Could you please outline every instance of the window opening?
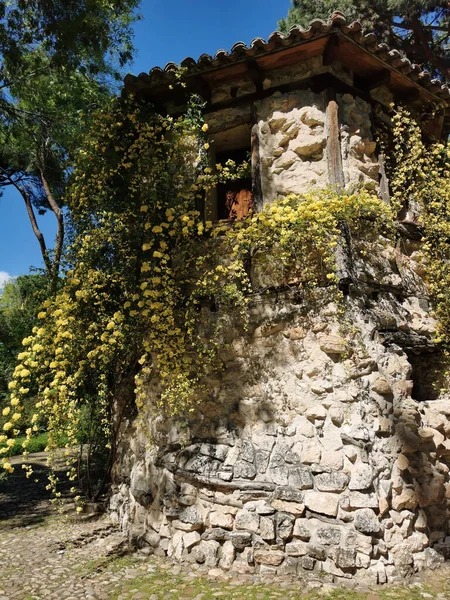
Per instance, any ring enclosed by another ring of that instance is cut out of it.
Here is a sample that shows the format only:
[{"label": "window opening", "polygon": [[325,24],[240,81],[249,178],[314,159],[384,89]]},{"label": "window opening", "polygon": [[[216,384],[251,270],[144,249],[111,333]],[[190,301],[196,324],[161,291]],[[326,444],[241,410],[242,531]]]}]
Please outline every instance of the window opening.
[{"label": "window opening", "polygon": [[[219,220],[241,220],[245,218],[252,209],[252,180],[250,176],[244,178],[238,179],[217,185],[217,215]],[[232,160],[237,164],[247,161],[251,162],[250,153],[250,147],[219,152],[216,155],[216,162],[225,166],[228,160]]]}]

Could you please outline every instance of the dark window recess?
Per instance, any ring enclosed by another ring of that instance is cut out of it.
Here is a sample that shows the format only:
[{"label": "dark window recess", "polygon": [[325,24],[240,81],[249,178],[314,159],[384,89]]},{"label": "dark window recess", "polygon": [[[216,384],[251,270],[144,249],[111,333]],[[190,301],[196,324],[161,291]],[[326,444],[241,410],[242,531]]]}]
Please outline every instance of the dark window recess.
[{"label": "dark window recess", "polygon": [[[252,181],[250,176],[245,178],[217,184],[218,220],[239,219],[244,219],[252,208]],[[225,167],[228,160],[233,160],[237,165],[245,161],[250,161],[249,154],[251,148],[244,148],[242,149],[216,153],[216,162],[221,164]]]},{"label": "dark window recess", "polygon": [[412,368],[413,389],[411,394],[412,398],[418,401],[422,401],[435,400],[439,398],[441,390],[445,385],[446,371],[443,354],[440,352],[426,352],[417,354],[410,354],[408,358]]}]

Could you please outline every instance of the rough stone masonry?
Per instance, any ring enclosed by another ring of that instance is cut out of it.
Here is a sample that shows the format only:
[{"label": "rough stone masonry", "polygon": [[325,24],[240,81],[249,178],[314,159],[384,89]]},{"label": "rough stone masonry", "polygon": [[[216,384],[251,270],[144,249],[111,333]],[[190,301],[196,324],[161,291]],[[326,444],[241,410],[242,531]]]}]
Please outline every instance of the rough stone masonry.
[{"label": "rough stone masonry", "polygon": [[[420,242],[410,238],[405,227],[398,247],[371,246],[366,259],[354,259],[357,283],[344,300],[351,323],[343,324],[336,305],[325,300],[316,306],[306,305],[295,290],[262,296],[252,304],[249,336],[230,326],[228,349],[223,352],[226,369],[209,383],[213,392],[186,417],[169,419],[148,412],[143,420],[128,418],[123,424],[110,505],[111,514],[136,543],[178,561],[190,561],[241,573],[288,574],[309,571],[327,572],[337,579],[357,577],[380,583],[401,579],[419,569],[436,566],[450,554],[448,519],[450,444],[450,402],[441,390],[441,356],[433,341],[435,327],[425,286]],[[277,92],[256,103],[263,195],[265,203],[291,192],[301,192],[328,184],[326,159],[327,121],[324,93],[302,90],[285,93]],[[352,94],[339,94],[342,165],[346,188],[361,186],[377,189],[379,168],[371,126],[371,106]],[[244,108],[230,108],[209,115],[210,130],[238,127],[247,119]],[[251,278],[262,288],[271,275],[256,264]],[[150,385],[148,392],[150,408],[154,391]]]}]

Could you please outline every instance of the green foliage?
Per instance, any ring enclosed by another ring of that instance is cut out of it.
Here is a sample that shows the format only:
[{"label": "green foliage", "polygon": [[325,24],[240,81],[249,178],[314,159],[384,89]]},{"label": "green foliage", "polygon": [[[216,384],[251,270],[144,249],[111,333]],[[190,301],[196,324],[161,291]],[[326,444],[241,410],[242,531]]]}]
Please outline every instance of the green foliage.
[{"label": "green foliage", "polygon": [[[152,388],[153,409],[165,415],[188,412],[208,392],[207,377],[223,367],[219,357],[231,325],[245,327],[249,296],[253,291],[247,267],[248,257],[269,256],[282,282],[310,290],[323,285],[337,293],[334,256],[342,221],[348,221],[352,233],[378,234],[387,230],[393,217],[388,205],[366,191],[349,195],[326,190],[284,198],[245,220],[218,227],[204,221],[198,208],[208,190],[219,182],[239,177],[248,170],[248,163],[209,166],[207,128],[201,117],[201,106],[194,100],[185,114],[177,119],[155,113],[152,108],[129,100],[114,101],[109,111],[100,112],[83,150],[79,152],[68,201],[71,212],[69,265],[62,289],[44,302],[38,315],[39,323],[25,340],[10,386],[10,405],[0,442],[8,444],[20,432],[25,400],[36,387],[39,398],[23,448],[39,428],[39,420],[45,417],[50,449],[56,447],[62,433],[67,436],[67,447],[74,447],[82,438],[89,466],[96,449],[107,448],[110,456],[102,458],[108,469],[113,461],[117,431],[124,414],[129,414],[134,401],[141,413],[148,409],[148,390]],[[103,486],[89,485],[88,494],[97,498]],[[216,314],[203,310],[213,302],[218,308]],[[12,468],[5,456],[4,468]]]},{"label": "green foliage", "polygon": [[438,323],[438,337],[436,341],[441,343],[447,354],[450,350],[450,302],[448,292],[450,284],[450,150],[449,144],[437,143],[425,143],[421,130],[408,111],[404,109],[398,109],[393,117],[393,151],[389,156],[389,168],[392,188],[397,205],[406,207],[416,205],[419,213],[419,223],[423,230],[423,243],[417,257],[421,259]]},{"label": "green foliage", "polygon": [[[0,187],[13,186],[22,194],[34,233],[38,239],[47,274],[55,282],[57,278],[63,251],[64,229],[62,210],[68,177],[73,167],[74,152],[79,148],[93,112],[107,103],[120,76],[119,69],[132,57],[131,24],[136,18],[133,12],[137,7],[139,0],[62,0],[54,2],[0,2],[0,50],[2,65],[0,72],[0,104],[3,116],[0,125]],[[55,214],[58,229],[52,251],[39,230],[34,209],[43,212],[49,209]]]},{"label": "green foliage", "polygon": [[8,85],[15,78],[16,70],[20,70],[36,47],[40,46],[51,59],[52,65],[70,69],[82,68],[95,73],[104,70],[109,60],[114,59],[121,67],[131,59],[132,35],[130,26],[134,19],[133,12],[138,6],[138,0],[54,0],[47,2],[32,0],[25,2],[18,0],[1,0],[0,5],[0,51],[6,71],[1,74]]},{"label": "green foliage", "polygon": [[8,394],[7,385],[17,361],[17,356],[22,348],[22,340],[29,335],[38,321],[36,316],[40,306],[47,296],[48,292],[48,282],[44,275],[22,275],[7,283],[6,283],[0,296],[0,407]]},{"label": "green foliage", "polygon": [[334,11],[343,12],[349,21],[358,20],[362,22],[365,28],[375,32],[381,42],[386,42],[390,47],[401,49],[410,60],[427,68],[434,74],[446,81],[450,80],[450,52],[448,44],[450,19],[450,8],[446,3],[442,4],[425,0],[401,0],[394,2],[382,0],[355,2],[348,0],[292,0],[292,5],[286,18],[280,20],[278,25],[281,31],[286,32],[294,25],[308,26],[310,21],[318,18],[327,20]]}]

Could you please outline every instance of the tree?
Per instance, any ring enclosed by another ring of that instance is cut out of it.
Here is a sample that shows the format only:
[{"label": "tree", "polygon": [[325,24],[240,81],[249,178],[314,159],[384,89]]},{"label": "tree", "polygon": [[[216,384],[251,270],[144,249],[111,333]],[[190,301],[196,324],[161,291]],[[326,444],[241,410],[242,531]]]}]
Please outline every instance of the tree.
[{"label": "tree", "polygon": [[[38,240],[46,271],[53,283],[57,281],[64,241],[64,221],[63,216],[64,194],[75,150],[79,147],[91,114],[107,102],[120,75],[119,71],[132,55],[131,24],[135,18],[133,12],[140,0],[116,0],[112,3],[101,0],[63,0],[48,2],[34,0],[27,2],[0,2],[0,50],[1,54],[0,75],[0,106],[2,113],[0,124],[0,187],[11,186],[17,189],[23,198],[33,231]],[[51,209],[57,221],[57,233],[53,250],[50,250],[38,226],[36,210],[41,213]]]},{"label": "tree", "polygon": [[48,292],[48,280],[42,275],[34,274],[20,276],[13,280],[6,283],[0,295],[0,403],[7,396],[8,390],[7,385],[17,361],[17,355],[22,349],[22,340],[31,334],[34,326],[38,324],[37,314],[39,307],[46,297]]},{"label": "tree", "polygon": [[294,25],[308,26],[310,21],[317,18],[327,20],[334,11],[341,11],[349,21],[360,20],[365,27],[375,32],[381,42],[386,42],[390,47],[399,49],[413,62],[420,65],[445,81],[450,81],[450,3],[446,2],[439,3],[426,0],[395,0],[391,3],[384,0],[362,0],[357,3],[350,0],[292,0],[292,5],[286,18],[279,21],[279,29],[285,33]]}]

